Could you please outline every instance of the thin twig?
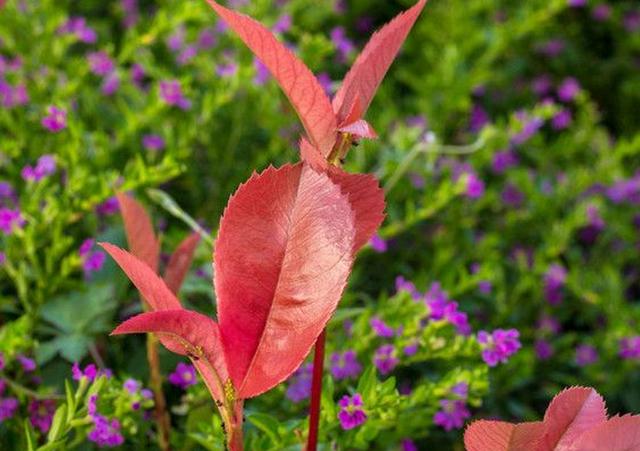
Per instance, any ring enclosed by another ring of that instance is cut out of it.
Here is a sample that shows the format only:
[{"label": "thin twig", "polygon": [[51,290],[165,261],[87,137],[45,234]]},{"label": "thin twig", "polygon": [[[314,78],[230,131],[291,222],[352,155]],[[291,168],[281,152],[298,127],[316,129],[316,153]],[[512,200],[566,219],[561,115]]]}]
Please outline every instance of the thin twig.
[{"label": "thin twig", "polygon": [[326,329],[324,329],[320,335],[315,345],[313,367],[313,373],[311,399],[309,423],[309,433],[306,451],[316,451],[317,447],[319,428],[319,423],[320,409],[322,390],[322,382],[324,366],[324,355],[326,336]]},{"label": "thin twig", "polygon": [[13,391],[33,398],[37,400],[47,400],[49,399],[62,400],[66,397],[55,393],[46,395],[37,392],[22,385],[17,382],[12,380],[2,373],[0,373],[0,377]]}]

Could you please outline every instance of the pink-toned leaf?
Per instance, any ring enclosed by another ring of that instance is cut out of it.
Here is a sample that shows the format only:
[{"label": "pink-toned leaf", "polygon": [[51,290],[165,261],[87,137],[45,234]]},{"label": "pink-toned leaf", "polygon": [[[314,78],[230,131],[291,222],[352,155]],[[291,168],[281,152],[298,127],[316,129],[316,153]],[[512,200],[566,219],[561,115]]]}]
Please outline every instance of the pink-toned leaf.
[{"label": "pink-toned leaf", "polygon": [[311,142],[326,158],[335,144],[337,123],[331,104],[324,90],[314,75],[303,62],[298,59],[293,52],[288,49],[263,25],[249,17],[226,8],[213,0],[206,0],[209,4],[226,23],[242,40],[269,70],[284,91],[300,118]]},{"label": "pink-toned leaf", "polygon": [[218,324],[210,318],[199,313],[183,309],[143,313],[133,317],[120,324],[112,333],[112,335],[143,333],[155,333],[162,339],[173,344],[172,351],[182,355],[188,355],[200,371],[215,399],[222,400],[224,383],[228,380],[228,373],[220,336]]},{"label": "pink-toned leaf", "polygon": [[603,399],[593,388],[579,387],[572,387],[561,392],[552,400],[545,414],[544,421],[546,432],[541,444],[541,450],[556,451],[570,450],[573,443],[580,435],[607,420],[606,407]]},{"label": "pink-toned leaf", "polygon": [[361,119],[344,126],[339,127],[338,130],[339,132],[348,133],[355,136],[359,138],[375,139],[378,135],[368,122],[362,119]]},{"label": "pink-toned leaf", "polygon": [[488,421],[483,420],[472,423],[466,430],[464,436],[464,442],[467,451],[529,451],[533,450],[544,432],[544,426],[542,422],[536,422],[517,424],[517,425],[509,423],[497,421]]},{"label": "pink-toned leaf", "polygon": [[343,193],[347,195],[351,206],[355,214],[356,226],[356,234],[353,251],[354,254],[369,241],[384,219],[384,212],[385,206],[384,193],[375,177],[370,174],[353,174],[345,172],[338,168],[334,168],[328,173],[333,182],[339,185]]},{"label": "pink-toned leaf", "polygon": [[570,449],[574,451],[640,451],[640,416],[635,416],[627,415],[622,417],[616,416],[586,432],[580,436]]},{"label": "pink-toned leaf", "polygon": [[329,169],[329,164],[324,156],[320,152],[320,151],[311,144],[306,138],[302,137],[300,141],[300,152],[301,160],[308,164],[313,168],[318,171],[324,171]]},{"label": "pink-toned leaf", "polygon": [[165,283],[150,267],[137,257],[109,243],[99,243],[111,256],[118,264],[138,290],[143,298],[147,300],[153,310],[169,310],[180,309],[181,305],[179,301]]},{"label": "pink-toned leaf", "polygon": [[254,174],[231,198],[221,221],[215,252],[215,284],[221,333],[231,378],[241,399],[255,396],[275,386],[286,378],[301,364],[337,306],[350,272],[355,233],[354,216],[348,199],[326,174],[316,172],[306,165],[285,166],[279,169],[269,168],[259,175]]},{"label": "pink-toned leaf", "polygon": [[156,237],[151,220],[143,206],[132,197],[123,193],[118,193],[117,197],[124,223],[127,240],[131,253],[147,264],[153,271],[157,271],[159,261],[160,245]]},{"label": "pink-toned leaf", "polygon": [[378,88],[411,29],[426,4],[426,0],[420,0],[416,5],[398,16],[373,35],[345,78],[343,83],[333,100],[333,108],[338,117],[338,122],[343,121],[348,116],[355,102],[359,102],[361,111],[361,118],[365,114]]},{"label": "pink-toned leaf", "polygon": [[189,269],[191,265],[195,251],[200,239],[200,234],[193,233],[185,239],[181,243],[171,256],[165,270],[164,279],[166,284],[171,291],[177,295]]}]

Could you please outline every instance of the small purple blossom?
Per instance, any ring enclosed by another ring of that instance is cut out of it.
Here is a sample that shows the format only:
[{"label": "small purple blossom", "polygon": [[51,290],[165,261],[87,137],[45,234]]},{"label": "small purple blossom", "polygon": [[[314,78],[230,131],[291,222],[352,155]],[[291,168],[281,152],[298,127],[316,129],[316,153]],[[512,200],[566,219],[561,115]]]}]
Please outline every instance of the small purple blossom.
[{"label": "small purple blossom", "polygon": [[499,174],[503,173],[508,169],[517,165],[518,161],[517,155],[514,151],[510,150],[503,150],[495,153],[493,157],[492,164],[492,169],[494,173]]},{"label": "small purple blossom", "polygon": [[123,24],[125,28],[130,28],[136,25],[139,19],[139,15],[138,0],[121,0],[121,4],[124,15]]},{"label": "small purple blossom", "polygon": [[597,21],[602,22],[607,20],[611,17],[612,11],[610,6],[606,3],[602,3],[595,6],[592,11],[592,17]]},{"label": "small purple blossom", "polygon": [[177,63],[182,66],[186,65],[194,59],[197,56],[199,48],[195,45],[188,45],[179,53],[176,59]]},{"label": "small purple blossom", "polygon": [[536,325],[536,329],[542,333],[547,334],[558,334],[561,330],[561,325],[559,321],[555,317],[547,315],[543,315],[538,321]]},{"label": "small purple blossom", "polygon": [[532,80],[531,84],[531,88],[535,94],[536,94],[540,97],[543,97],[550,93],[553,87],[551,79],[548,75],[544,74]]},{"label": "small purple blossom", "polygon": [[435,413],[433,420],[434,424],[441,427],[447,432],[456,429],[462,428],[466,419],[470,417],[471,414],[467,407],[465,402],[461,400],[441,400],[440,402],[441,410]]},{"label": "small purple blossom", "polygon": [[590,345],[583,344],[576,347],[575,357],[575,361],[577,365],[583,367],[595,363],[598,359],[598,353],[596,348]]},{"label": "small purple blossom", "polygon": [[579,234],[581,241],[587,244],[593,244],[604,229],[606,225],[603,218],[600,216],[598,208],[593,205],[589,205],[586,214],[588,219],[587,225],[580,229]]},{"label": "small purple blossom", "polygon": [[416,444],[410,439],[406,438],[401,441],[401,445],[402,451],[418,451],[418,448]]},{"label": "small purple blossom", "polygon": [[538,52],[550,58],[558,57],[566,48],[566,44],[564,40],[560,39],[551,39],[541,44],[538,48],[537,47]]},{"label": "small purple blossom", "polygon": [[370,241],[370,244],[373,250],[378,253],[382,253],[386,252],[388,248],[388,244],[387,241],[382,238],[378,235],[374,234]]},{"label": "small purple blossom", "polygon": [[416,300],[421,298],[421,295],[416,288],[414,283],[406,279],[402,276],[397,276],[395,280],[396,293],[407,292],[411,294],[412,298]]},{"label": "small purple blossom", "polygon": [[217,34],[215,29],[211,27],[204,29],[199,33],[197,41],[197,45],[199,50],[204,51],[212,49],[217,43]]},{"label": "small purple blossom", "polygon": [[135,394],[139,391],[141,387],[141,383],[135,379],[129,378],[123,383],[123,387],[125,390],[131,394]]},{"label": "small purple blossom", "polygon": [[55,173],[56,169],[56,163],[54,155],[44,155],[39,158],[35,167],[29,166],[25,166],[22,170],[21,175],[25,181],[32,181],[36,182],[41,180],[46,177]]},{"label": "small purple blossom", "polygon": [[141,64],[135,63],[130,67],[130,76],[133,83],[135,85],[139,88],[143,88],[143,83],[146,76],[146,72],[144,68]]},{"label": "small purple blossom", "polygon": [[559,99],[564,102],[570,102],[574,100],[580,91],[581,87],[579,83],[576,79],[572,77],[568,77],[563,80],[561,84],[558,88],[557,94]]},{"label": "small purple blossom", "polygon": [[39,429],[43,433],[47,433],[51,425],[56,408],[56,404],[54,400],[48,399],[44,400],[35,400],[30,403],[28,407],[28,411],[30,416],[30,421],[33,426]]},{"label": "small purple blossom", "polygon": [[467,383],[465,382],[461,382],[456,384],[451,388],[450,392],[457,397],[462,400],[466,400],[468,396],[469,387]]},{"label": "small purple blossom", "polygon": [[393,345],[389,344],[381,345],[375,352],[374,359],[374,364],[382,375],[386,375],[392,372],[395,368],[399,362],[395,355],[395,349]]},{"label": "small purple blossom", "polygon": [[165,143],[164,139],[160,136],[155,134],[150,134],[143,136],[142,141],[143,146],[146,150],[157,151],[161,150],[165,148]]},{"label": "small purple blossom", "polygon": [[101,90],[102,94],[106,96],[110,96],[116,93],[120,86],[120,78],[117,72],[114,71],[107,75],[106,75],[101,86]]},{"label": "small purple blossom", "polygon": [[4,207],[0,209],[0,231],[7,235],[11,234],[15,228],[22,228],[25,222],[25,221],[19,209],[12,209]]},{"label": "small purple blossom", "polygon": [[111,73],[115,68],[115,64],[112,59],[108,56],[106,52],[99,51],[97,52],[92,52],[87,55],[87,59],[89,64],[90,70],[93,74],[100,76],[105,76]]},{"label": "small purple blossom", "polygon": [[51,132],[56,133],[66,128],[67,124],[67,114],[65,110],[54,106],[50,106],[47,110],[47,115],[43,118],[41,122],[42,126]]},{"label": "small purple blossom", "polygon": [[587,6],[587,0],[567,0],[568,7],[569,6],[573,8],[581,8]]},{"label": "small purple blossom", "polygon": [[36,365],[35,360],[34,360],[23,355],[18,355],[17,358],[24,372],[31,372],[35,371],[36,367]]},{"label": "small purple blossom", "polygon": [[191,105],[191,101],[184,97],[180,83],[178,80],[166,80],[160,82],[160,97],[165,103],[171,106],[176,106],[181,109],[186,110],[190,109]]},{"label": "small purple blossom", "polygon": [[80,381],[84,376],[90,382],[94,381],[98,375],[98,370],[94,364],[89,364],[82,370],[77,362],[75,362],[72,367],[72,378],[77,381]]},{"label": "small purple blossom", "polygon": [[476,133],[482,130],[483,127],[489,123],[489,117],[485,109],[477,104],[473,106],[469,123],[469,129],[472,133]]},{"label": "small purple blossom", "polygon": [[339,26],[334,28],[331,32],[330,37],[337,51],[338,55],[338,61],[342,63],[347,62],[351,54],[355,49],[353,42],[346,36],[345,28]]},{"label": "small purple blossom", "polygon": [[626,30],[631,33],[640,30],[640,10],[632,10],[627,12],[624,16],[623,20],[623,24]]},{"label": "small purple blossom", "polygon": [[338,403],[340,409],[338,416],[342,429],[347,430],[353,429],[363,424],[367,420],[367,416],[363,408],[364,406],[362,398],[360,394],[357,393],[350,397],[346,394]]},{"label": "small purple blossom", "polygon": [[523,144],[532,138],[540,129],[544,124],[544,119],[537,117],[529,117],[524,114],[519,114],[518,117],[523,127],[516,133],[512,135],[511,140],[511,144],[518,146]]},{"label": "small purple blossom", "polygon": [[631,337],[626,337],[620,340],[619,345],[619,353],[620,357],[624,359],[635,360],[640,360],[640,336],[635,336]]},{"label": "small purple blossom", "polygon": [[106,216],[116,214],[119,210],[119,204],[116,196],[112,196],[100,204],[96,208],[96,213],[101,216]]},{"label": "small purple blossom", "polygon": [[94,426],[88,435],[88,439],[96,444],[100,447],[115,447],[124,443],[124,438],[120,432],[120,423],[116,418],[110,421],[105,417],[99,414],[95,413],[92,418]]},{"label": "small purple blossom", "polygon": [[571,125],[573,120],[572,116],[571,111],[567,110],[568,109],[563,109],[554,115],[551,121],[551,125],[554,130],[563,130],[567,128]]},{"label": "small purple blossom", "polygon": [[496,329],[491,334],[483,330],[478,332],[477,338],[482,348],[482,358],[490,367],[494,367],[499,363],[506,363],[511,355],[516,353],[521,346],[519,339],[519,332],[515,329],[504,330],[502,329]]},{"label": "small purple blossom", "polygon": [[485,186],[483,181],[479,178],[475,172],[471,171],[465,173],[465,196],[471,199],[477,199],[483,196],[485,190]]},{"label": "small purple blossom", "polygon": [[562,302],[563,296],[563,290],[567,277],[567,272],[565,268],[558,264],[552,264],[548,269],[544,277],[544,291],[546,300],[552,305],[557,305]]},{"label": "small purple blossom", "polygon": [[225,64],[219,64],[216,68],[216,72],[218,76],[225,78],[232,77],[237,73],[238,67],[237,63],[233,62],[229,62]]},{"label": "small purple blossom", "polygon": [[548,360],[553,354],[553,348],[551,344],[547,341],[543,339],[540,339],[535,341],[534,348],[535,352],[538,359],[543,360]]},{"label": "small purple blossom", "polygon": [[268,69],[257,56],[254,60],[254,66],[256,73],[254,77],[254,83],[258,86],[263,86],[270,78],[270,73]]},{"label": "small purple blossom", "polygon": [[356,378],[362,370],[360,363],[358,362],[356,353],[352,350],[348,350],[342,353],[333,353],[330,358],[331,365],[330,368],[331,373],[334,379],[339,380],[351,378]]},{"label": "small purple blossom", "polygon": [[491,281],[486,280],[482,280],[478,282],[478,289],[481,294],[487,295],[491,294],[492,289],[492,285]]},{"label": "small purple blossom", "polygon": [[386,324],[383,320],[376,316],[370,319],[370,325],[376,334],[377,336],[385,338],[392,338],[395,334],[395,330],[391,327]]},{"label": "small purple blossom", "polygon": [[292,25],[292,17],[288,14],[283,14],[274,25],[272,29],[274,33],[283,34],[289,31]]},{"label": "small purple blossom", "polygon": [[615,182],[606,192],[607,197],[613,202],[617,204],[627,202],[640,205],[640,170],[634,176],[628,179]]},{"label": "small purple blossom", "polygon": [[524,201],[524,194],[512,183],[507,183],[501,194],[501,199],[504,204],[510,207],[516,208],[521,207]]},{"label": "small purple blossom", "polygon": [[97,272],[102,268],[106,260],[106,254],[101,251],[94,251],[84,257],[83,262],[83,268],[85,276],[89,277],[92,273]]},{"label": "small purple blossom", "polygon": [[317,75],[317,79],[319,83],[324,90],[326,94],[330,97],[333,95],[334,87],[334,83],[329,74],[325,72],[322,72]]},{"label": "small purple blossom", "polygon": [[415,355],[418,351],[419,343],[416,341],[408,345],[403,348],[403,352],[406,356],[410,357]]},{"label": "small purple blossom", "polygon": [[14,416],[19,407],[19,401],[15,398],[10,397],[8,398],[0,398],[0,423]]},{"label": "small purple blossom", "polygon": [[178,51],[183,47],[185,38],[185,30],[183,26],[180,26],[175,32],[168,36],[166,40],[166,44],[169,49],[174,52]]},{"label": "small purple blossom", "polygon": [[72,34],[81,42],[88,44],[94,44],[97,40],[97,35],[95,31],[86,24],[86,19],[82,17],[71,17],[58,29],[58,33],[63,34]]},{"label": "small purple blossom", "polygon": [[177,364],[177,365],[173,373],[168,376],[168,381],[172,384],[179,387],[185,391],[188,387],[196,384],[197,382],[196,371],[193,365],[181,362]]},{"label": "small purple blossom", "polygon": [[285,396],[294,403],[298,403],[310,397],[312,382],[313,363],[307,363],[299,367],[293,374],[289,380],[289,384],[286,390]]}]

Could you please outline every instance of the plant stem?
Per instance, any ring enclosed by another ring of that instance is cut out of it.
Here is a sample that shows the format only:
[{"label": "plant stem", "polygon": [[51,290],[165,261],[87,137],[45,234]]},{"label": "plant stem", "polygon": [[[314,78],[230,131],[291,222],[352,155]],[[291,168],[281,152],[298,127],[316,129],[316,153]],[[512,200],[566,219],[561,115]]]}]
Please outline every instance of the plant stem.
[{"label": "plant stem", "polygon": [[324,356],[326,336],[326,329],[324,329],[320,335],[315,345],[313,367],[313,371],[309,427],[309,432],[307,446],[307,451],[316,451],[318,439],[320,409],[322,390],[322,383],[324,364]]},{"label": "plant stem", "polygon": [[158,446],[163,451],[170,451],[170,420],[169,415],[166,409],[166,402],[162,388],[162,377],[160,369],[157,338],[152,334],[147,334],[147,356],[150,373],[150,384],[154,395],[155,409],[155,418],[158,430]]},{"label": "plant stem", "polygon": [[37,400],[45,400],[49,399],[62,400],[66,397],[58,394],[42,394],[35,391],[26,387],[11,379],[2,373],[0,373],[0,378],[15,392],[26,396],[31,397]]}]

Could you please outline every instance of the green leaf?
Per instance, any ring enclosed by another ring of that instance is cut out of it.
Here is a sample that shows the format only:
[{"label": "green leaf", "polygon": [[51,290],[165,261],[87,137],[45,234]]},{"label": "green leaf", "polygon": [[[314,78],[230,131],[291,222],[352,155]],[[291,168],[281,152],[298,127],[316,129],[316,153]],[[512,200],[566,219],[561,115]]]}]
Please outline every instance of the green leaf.
[{"label": "green leaf", "polygon": [[67,404],[62,404],[56,411],[53,417],[50,429],[47,437],[49,442],[57,440],[63,432],[63,428],[66,424],[67,418]]},{"label": "green leaf", "polygon": [[374,391],[377,383],[376,370],[375,366],[368,366],[359,380],[358,385],[356,391],[361,394],[364,399],[370,398]]},{"label": "green leaf", "polygon": [[280,444],[279,434],[278,430],[279,426],[279,422],[275,419],[269,415],[255,412],[247,416],[247,420],[267,435],[272,442],[275,447]]},{"label": "green leaf", "polygon": [[41,365],[48,362],[58,353],[70,362],[79,362],[88,353],[88,349],[92,339],[84,335],[73,334],[65,336],[59,336],[50,341],[41,344],[36,350],[36,360]]},{"label": "green leaf", "polygon": [[68,379],[65,379],[65,387],[66,403],[68,410],[69,417],[73,417],[75,413],[76,408],[75,397],[73,389],[71,384]]}]

